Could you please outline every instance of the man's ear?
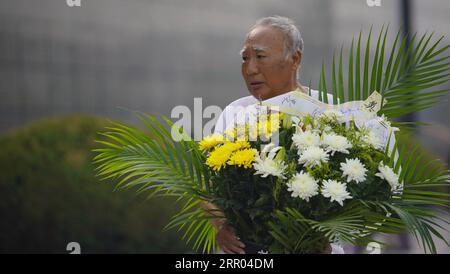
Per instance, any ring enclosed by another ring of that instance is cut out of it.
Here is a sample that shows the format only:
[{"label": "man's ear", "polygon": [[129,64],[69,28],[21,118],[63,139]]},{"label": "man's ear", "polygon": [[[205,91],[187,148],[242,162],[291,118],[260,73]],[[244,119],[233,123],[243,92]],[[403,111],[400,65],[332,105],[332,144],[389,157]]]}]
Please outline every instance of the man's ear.
[{"label": "man's ear", "polygon": [[302,58],[302,53],[298,50],[296,50],[293,56],[293,62],[296,68],[298,68],[300,65]]}]

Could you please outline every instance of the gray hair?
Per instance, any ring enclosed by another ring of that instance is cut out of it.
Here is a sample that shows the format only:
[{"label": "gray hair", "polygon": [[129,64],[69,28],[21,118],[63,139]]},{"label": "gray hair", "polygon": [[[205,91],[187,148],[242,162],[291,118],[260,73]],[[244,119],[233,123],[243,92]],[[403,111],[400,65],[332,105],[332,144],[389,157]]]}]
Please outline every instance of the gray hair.
[{"label": "gray hair", "polygon": [[285,37],[286,48],[285,53],[287,57],[294,54],[297,49],[303,54],[304,43],[303,42],[302,36],[299,30],[296,26],[294,21],[286,17],[276,15],[274,16],[265,17],[260,19],[252,26],[247,34],[247,37],[252,30],[259,26],[269,26],[274,27],[280,29],[284,33]]}]

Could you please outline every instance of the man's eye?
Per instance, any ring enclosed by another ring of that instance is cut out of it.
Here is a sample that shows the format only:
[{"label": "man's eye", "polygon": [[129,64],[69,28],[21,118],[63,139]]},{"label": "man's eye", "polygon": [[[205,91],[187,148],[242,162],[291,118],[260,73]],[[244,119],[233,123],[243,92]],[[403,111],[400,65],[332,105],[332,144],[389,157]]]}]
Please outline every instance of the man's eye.
[{"label": "man's eye", "polygon": [[257,55],[257,58],[260,59],[264,58],[267,56],[261,55]]},{"label": "man's eye", "polygon": [[249,60],[248,59],[248,57],[244,56],[242,56],[242,60],[245,61]]}]

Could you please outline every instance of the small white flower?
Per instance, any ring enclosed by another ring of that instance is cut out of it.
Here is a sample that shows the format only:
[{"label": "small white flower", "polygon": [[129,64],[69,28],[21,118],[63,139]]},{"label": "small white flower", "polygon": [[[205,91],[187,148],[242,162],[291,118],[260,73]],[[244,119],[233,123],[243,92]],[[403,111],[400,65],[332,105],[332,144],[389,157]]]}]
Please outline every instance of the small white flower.
[{"label": "small white flower", "polygon": [[327,121],[332,121],[335,119],[340,123],[346,122],[343,120],[344,116],[342,113],[342,112],[332,109],[329,110],[326,110],[319,115],[319,118],[325,119]]},{"label": "small white flower", "polygon": [[313,129],[311,131],[312,133],[320,136],[320,135],[322,132],[322,130],[318,128]]},{"label": "small white flower", "polygon": [[293,124],[291,125],[296,126],[298,126],[299,125],[301,121],[299,117],[295,116],[291,116],[291,120]]},{"label": "small white flower", "polygon": [[399,185],[399,176],[388,166],[383,164],[383,162],[382,161],[379,165],[378,169],[380,172],[375,174],[376,176],[381,178],[385,180],[390,184],[391,188],[393,191],[398,189]]},{"label": "small white flower", "polygon": [[318,194],[318,187],[319,187],[317,182],[309,173],[305,173],[302,171],[298,173],[287,183],[288,187],[288,191],[292,192],[291,196],[294,197],[298,197],[307,201],[312,197]]},{"label": "small white flower", "polygon": [[325,180],[327,181],[323,181],[323,184],[321,192],[324,197],[329,198],[330,198],[331,202],[335,201],[339,203],[342,207],[343,205],[343,201],[347,199],[351,199],[353,197],[351,197],[349,192],[347,192],[346,185],[342,183],[340,183],[334,180]]},{"label": "small white flower", "polygon": [[285,165],[283,161],[274,159],[276,156],[276,152],[282,148],[277,146],[276,148],[274,144],[270,144],[265,146],[261,153],[256,155],[255,163],[253,164],[255,171],[256,169],[255,175],[260,175],[265,178],[270,175],[281,178],[285,179],[284,172],[287,166]]},{"label": "small white flower", "polygon": [[311,167],[315,165],[321,166],[322,162],[328,162],[329,158],[328,154],[321,148],[314,146],[308,148],[303,152],[301,154],[299,150],[300,157],[298,163],[303,164],[308,167]]},{"label": "small white flower", "polygon": [[339,152],[347,154],[349,154],[349,153],[348,149],[352,148],[352,144],[350,143],[346,137],[334,134],[324,134],[322,143],[325,148],[327,152],[331,152],[331,155],[334,155],[335,152]]},{"label": "small white flower", "polygon": [[276,153],[283,147],[279,146],[274,146],[276,145],[272,143],[268,143],[270,144],[265,145],[261,152],[261,156],[265,159],[266,158],[273,159],[276,157]]},{"label": "small white flower", "polygon": [[304,132],[300,132],[292,135],[292,140],[295,145],[299,150],[299,151],[303,151],[307,148],[313,146],[319,146],[320,142],[320,136],[316,133],[314,133],[310,131],[306,131]]},{"label": "small white flower", "polygon": [[346,163],[340,163],[341,168],[340,168],[343,173],[343,176],[347,176],[347,182],[355,181],[357,183],[365,181],[367,169],[365,167],[360,161],[358,158],[354,158],[356,159],[346,159]]},{"label": "small white flower", "polygon": [[384,148],[384,145],[382,139],[376,134],[371,130],[363,137],[363,141],[372,146],[376,149],[378,149],[380,150]]},{"label": "small white flower", "polygon": [[328,133],[332,133],[332,128],[331,127],[327,125],[327,127],[326,125],[323,129],[323,132]]},{"label": "small white flower", "polygon": [[283,178],[284,180],[285,176],[283,175],[286,167],[283,162],[284,161],[279,161],[267,158],[264,160],[258,157],[255,160],[254,166],[255,170],[256,170],[255,175],[260,175],[264,178],[270,175],[277,177]]}]

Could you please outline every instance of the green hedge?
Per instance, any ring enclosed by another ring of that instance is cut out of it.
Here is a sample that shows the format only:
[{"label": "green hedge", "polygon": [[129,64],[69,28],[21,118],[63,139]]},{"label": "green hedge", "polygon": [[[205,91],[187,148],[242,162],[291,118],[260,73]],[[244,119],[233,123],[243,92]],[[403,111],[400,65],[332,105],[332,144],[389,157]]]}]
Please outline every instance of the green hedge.
[{"label": "green hedge", "polygon": [[154,199],[148,200],[143,196],[138,196],[132,191],[114,191],[114,183],[105,181],[99,181],[95,176],[91,150],[95,146],[94,139],[98,138],[97,133],[109,124],[103,119],[82,115],[45,119],[0,137],[0,253],[68,253],[65,246],[72,241],[80,243],[82,253],[183,253],[189,251],[175,231],[162,232],[162,228],[177,209],[172,199]]}]

